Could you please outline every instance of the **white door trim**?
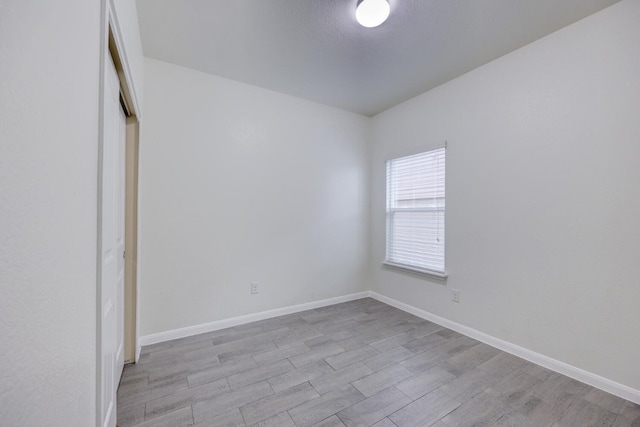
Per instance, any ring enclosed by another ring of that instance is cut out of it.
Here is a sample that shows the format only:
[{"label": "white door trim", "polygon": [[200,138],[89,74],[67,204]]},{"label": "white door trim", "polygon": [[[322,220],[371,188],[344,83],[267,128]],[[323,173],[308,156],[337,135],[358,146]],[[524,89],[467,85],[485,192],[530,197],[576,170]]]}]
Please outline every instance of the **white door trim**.
[{"label": "white door trim", "polygon": [[[140,122],[141,118],[140,103],[134,83],[129,58],[127,54],[120,24],[115,7],[114,0],[101,0],[101,23],[99,80],[98,161],[97,215],[96,280],[96,390],[95,402],[96,427],[102,427],[103,416],[101,407],[102,401],[102,323],[101,315],[102,311],[102,227],[103,221],[102,216],[103,178],[103,152],[105,137],[105,90],[107,62],[109,50],[109,41],[112,36],[125,80],[120,85],[124,85],[129,94],[131,103],[130,108]],[[136,347],[140,346],[137,340],[138,333],[136,329]]]},{"label": "white door trim", "polygon": [[[124,76],[124,82],[129,92],[132,104],[131,107],[133,115],[134,113],[140,122],[142,120],[139,100],[136,88],[134,84],[129,58],[127,54],[121,29],[114,2],[114,0],[106,0],[108,4],[108,22],[116,47]],[[108,46],[108,37],[107,39],[107,48]]]}]

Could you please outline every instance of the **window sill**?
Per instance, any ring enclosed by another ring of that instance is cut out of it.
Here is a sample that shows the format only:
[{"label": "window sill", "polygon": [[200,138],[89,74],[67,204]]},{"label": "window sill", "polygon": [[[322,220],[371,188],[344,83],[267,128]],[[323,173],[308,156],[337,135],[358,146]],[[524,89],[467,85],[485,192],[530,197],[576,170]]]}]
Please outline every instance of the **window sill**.
[{"label": "window sill", "polygon": [[383,267],[396,270],[403,271],[427,277],[434,278],[438,280],[446,280],[448,276],[446,272],[440,272],[431,270],[423,269],[416,267],[403,264],[399,264],[388,261],[384,261],[382,264]]}]

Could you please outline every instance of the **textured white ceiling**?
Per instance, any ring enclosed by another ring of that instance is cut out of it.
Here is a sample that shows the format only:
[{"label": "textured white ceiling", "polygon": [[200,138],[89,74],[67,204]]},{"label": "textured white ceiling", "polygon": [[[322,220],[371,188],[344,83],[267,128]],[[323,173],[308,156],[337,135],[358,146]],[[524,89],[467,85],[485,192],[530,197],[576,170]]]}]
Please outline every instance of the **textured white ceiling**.
[{"label": "textured white ceiling", "polygon": [[391,16],[379,27],[370,29],[359,26],[354,17],[356,0],[137,0],[143,47],[146,56],[366,115],[373,115],[460,75],[619,1],[615,0],[390,0]]}]

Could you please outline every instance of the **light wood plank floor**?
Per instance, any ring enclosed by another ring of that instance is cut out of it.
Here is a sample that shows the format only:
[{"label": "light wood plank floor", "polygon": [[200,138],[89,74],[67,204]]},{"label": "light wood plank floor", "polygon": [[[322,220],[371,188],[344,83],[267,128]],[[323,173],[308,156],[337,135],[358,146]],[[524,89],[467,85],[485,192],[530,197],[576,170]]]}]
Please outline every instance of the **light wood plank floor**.
[{"label": "light wood plank floor", "polygon": [[126,366],[118,393],[118,421],[120,426],[275,426],[374,426],[378,427],[431,426],[441,427],[464,426],[640,426],[640,406],[606,393],[374,300],[368,298],[145,347],[138,364]]}]

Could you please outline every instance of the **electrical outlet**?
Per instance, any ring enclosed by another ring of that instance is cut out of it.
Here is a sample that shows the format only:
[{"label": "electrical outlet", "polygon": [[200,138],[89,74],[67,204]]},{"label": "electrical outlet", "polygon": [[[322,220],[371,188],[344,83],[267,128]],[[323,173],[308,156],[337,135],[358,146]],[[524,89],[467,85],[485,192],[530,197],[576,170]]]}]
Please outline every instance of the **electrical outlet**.
[{"label": "electrical outlet", "polygon": [[459,303],[460,301],[460,291],[457,289],[452,289],[451,292],[451,300],[456,303]]},{"label": "electrical outlet", "polygon": [[253,294],[258,294],[259,290],[258,286],[258,282],[252,282],[250,288],[250,293]]}]

